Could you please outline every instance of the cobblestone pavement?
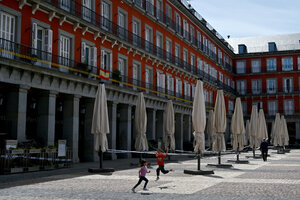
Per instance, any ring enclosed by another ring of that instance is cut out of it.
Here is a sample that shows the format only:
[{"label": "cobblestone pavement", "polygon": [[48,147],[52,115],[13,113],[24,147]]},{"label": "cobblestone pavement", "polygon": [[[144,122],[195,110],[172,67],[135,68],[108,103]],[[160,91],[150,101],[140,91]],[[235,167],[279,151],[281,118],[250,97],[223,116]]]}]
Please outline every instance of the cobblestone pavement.
[{"label": "cobblestone pavement", "polygon": [[[249,158],[249,164],[233,164],[233,168],[211,168],[207,167],[208,163],[213,164],[217,163],[217,157],[206,157],[201,160],[201,170],[214,170],[215,174],[203,176],[188,175],[183,173],[184,169],[196,170],[197,164],[196,159],[183,160],[167,162],[165,167],[168,169],[172,168],[176,171],[161,176],[160,180],[156,182],[155,165],[150,169],[151,173],[147,175],[149,182],[148,187],[150,191],[143,191],[141,184],[137,189],[137,193],[132,193],[131,188],[135,185],[138,180],[138,167],[129,167],[129,160],[105,161],[105,164],[119,169],[111,175],[90,174],[86,172],[90,164],[82,164],[70,169],[58,170],[55,172],[39,172],[32,174],[25,174],[0,176],[0,199],[34,200],[65,199],[131,199],[177,199],[181,200],[188,199],[219,200],[229,199],[248,200],[269,200],[273,199],[300,200],[300,150],[291,150],[291,153],[283,154],[278,154],[272,149],[267,162],[263,162],[262,159],[257,159]],[[230,154],[222,156],[222,163],[226,163],[228,159],[235,159],[233,154]],[[251,152],[241,154],[241,160],[247,155],[251,155]],[[153,162],[153,158],[148,160]]]}]

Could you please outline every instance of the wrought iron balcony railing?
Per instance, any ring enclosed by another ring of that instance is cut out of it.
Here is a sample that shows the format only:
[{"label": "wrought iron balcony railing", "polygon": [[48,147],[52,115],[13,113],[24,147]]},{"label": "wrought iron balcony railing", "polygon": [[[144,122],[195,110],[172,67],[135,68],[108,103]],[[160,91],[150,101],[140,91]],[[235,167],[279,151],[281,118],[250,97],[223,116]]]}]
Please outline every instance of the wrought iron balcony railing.
[{"label": "wrought iron balcony railing", "polygon": [[236,94],[239,95],[261,95],[284,94],[298,94],[300,93],[300,89],[298,86],[294,87],[290,86],[292,87],[282,87],[278,88],[276,87],[262,88],[244,89],[237,89]]}]

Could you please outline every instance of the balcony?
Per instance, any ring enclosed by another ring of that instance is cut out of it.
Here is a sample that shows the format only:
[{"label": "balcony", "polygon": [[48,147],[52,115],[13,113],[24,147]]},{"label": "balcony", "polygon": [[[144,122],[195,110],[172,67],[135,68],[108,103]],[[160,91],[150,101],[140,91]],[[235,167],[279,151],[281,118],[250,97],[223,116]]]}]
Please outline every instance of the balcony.
[{"label": "balcony", "polygon": [[300,88],[298,87],[279,87],[281,88],[275,87],[269,87],[265,88],[249,89],[239,89],[236,91],[237,95],[245,95],[249,96],[254,95],[264,96],[269,95],[275,95],[292,94],[300,94]]}]

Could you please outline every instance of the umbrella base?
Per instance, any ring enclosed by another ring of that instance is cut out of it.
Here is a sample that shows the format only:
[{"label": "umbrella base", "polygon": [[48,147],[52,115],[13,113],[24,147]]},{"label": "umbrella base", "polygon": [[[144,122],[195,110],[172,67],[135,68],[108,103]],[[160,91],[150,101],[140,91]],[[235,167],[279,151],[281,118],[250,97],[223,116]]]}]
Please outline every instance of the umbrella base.
[{"label": "umbrella base", "polygon": [[197,175],[207,175],[214,174],[214,171],[210,170],[205,171],[201,170],[194,170],[196,171],[192,170],[184,170],[184,174]]},{"label": "umbrella base", "polygon": [[110,173],[116,171],[112,168],[90,168],[89,167],[88,172],[93,173]]},{"label": "umbrella base", "polygon": [[228,160],[226,161],[230,163],[243,164],[247,164],[250,162],[247,160]]},{"label": "umbrella base", "polygon": [[223,168],[229,168],[234,167],[230,164],[207,164],[208,167],[212,167]]},{"label": "umbrella base", "polygon": [[286,153],[290,153],[290,149],[284,149],[285,154]]}]

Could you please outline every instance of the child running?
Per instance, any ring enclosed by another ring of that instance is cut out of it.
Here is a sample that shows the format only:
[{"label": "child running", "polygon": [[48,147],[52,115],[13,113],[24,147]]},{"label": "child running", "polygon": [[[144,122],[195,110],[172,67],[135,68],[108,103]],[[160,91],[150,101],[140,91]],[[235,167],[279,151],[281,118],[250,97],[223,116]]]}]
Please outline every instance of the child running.
[{"label": "child running", "polygon": [[166,152],[164,155],[161,149],[158,149],[156,155],[158,167],[156,170],[157,176],[156,181],[160,180],[159,179],[160,171],[164,174],[170,173],[169,172],[169,171],[173,171],[172,169],[168,170],[165,170],[164,167],[164,159],[168,154],[168,149],[167,147]]},{"label": "child running", "polygon": [[135,188],[139,185],[140,185],[143,180],[145,181],[144,187],[143,190],[148,191],[148,189],[146,187],[148,183],[148,179],[146,177],[146,173],[150,173],[150,169],[148,172],[147,166],[147,162],[145,160],[141,160],[141,167],[138,173],[139,175],[139,180],[137,184],[132,188],[132,192],[135,193],[136,193]]}]

